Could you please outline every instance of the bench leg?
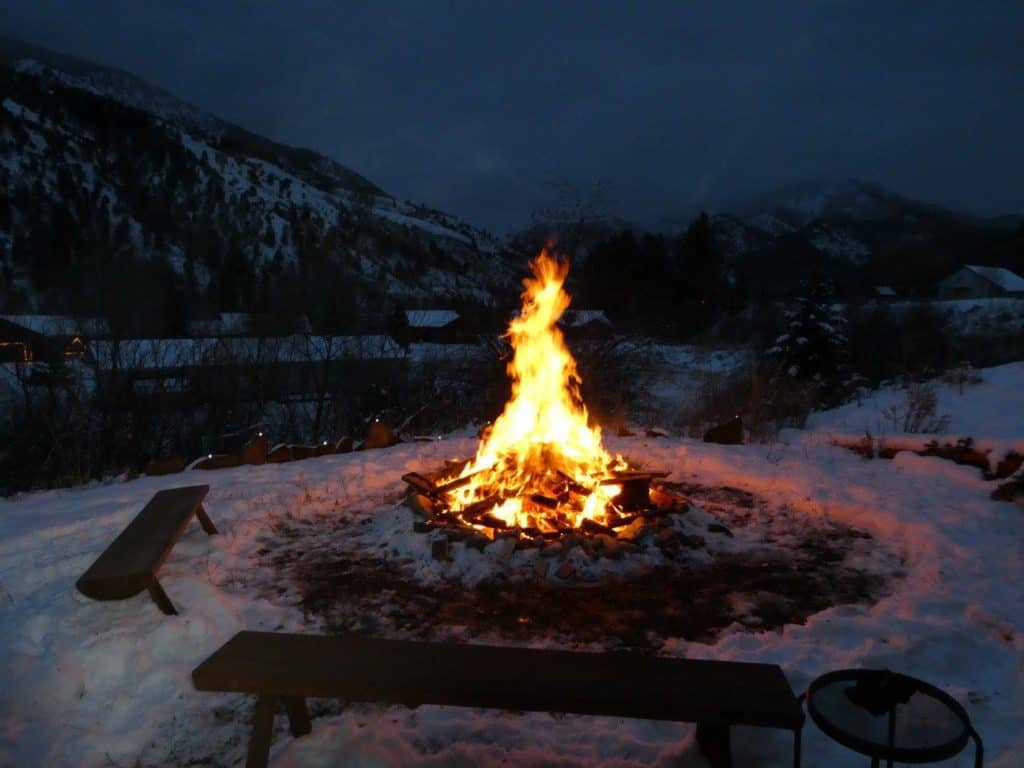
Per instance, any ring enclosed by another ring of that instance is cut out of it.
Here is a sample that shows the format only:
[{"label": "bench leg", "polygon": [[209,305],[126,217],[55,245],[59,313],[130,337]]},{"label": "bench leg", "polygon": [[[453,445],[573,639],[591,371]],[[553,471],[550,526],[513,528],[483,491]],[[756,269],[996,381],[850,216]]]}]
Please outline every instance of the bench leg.
[{"label": "bench leg", "polygon": [[249,745],[246,762],[246,768],[267,768],[269,763],[269,753],[271,744],[274,718],[274,696],[260,694],[257,699],[254,712],[252,733]]},{"label": "bench leg", "polygon": [[696,741],[701,751],[707,758],[713,768],[732,768],[729,728],[729,724],[711,723],[702,723],[698,722],[696,730]]},{"label": "bench leg", "polygon": [[201,504],[197,508],[195,514],[203,529],[208,535],[218,534],[217,529]]},{"label": "bench leg", "polygon": [[160,610],[167,615],[176,615],[178,613],[159,583],[154,577],[148,587],[149,594]]},{"label": "bench leg", "polygon": [[285,696],[284,699],[286,710],[289,720],[290,729],[293,736],[298,737],[311,733],[311,724],[305,698],[299,697]]}]

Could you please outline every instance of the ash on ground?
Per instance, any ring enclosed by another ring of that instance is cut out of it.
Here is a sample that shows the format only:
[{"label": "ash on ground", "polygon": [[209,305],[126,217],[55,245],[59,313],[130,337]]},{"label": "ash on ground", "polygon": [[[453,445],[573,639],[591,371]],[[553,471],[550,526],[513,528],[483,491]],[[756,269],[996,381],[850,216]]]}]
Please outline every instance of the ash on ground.
[{"label": "ash on ground", "polygon": [[726,628],[767,631],[804,621],[813,614],[833,605],[876,602],[900,574],[901,556],[864,531],[818,516],[812,517],[736,488],[664,483],[663,490],[689,498],[688,510],[661,517],[638,530],[634,538],[571,534],[541,547],[520,548],[512,535],[481,541],[470,534],[456,542],[436,531],[416,532],[414,512],[400,502],[374,508],[344,508],[325,499],[307,498],[304,509],[276,519],[258,554],[260,575],[268,600],[298,605],[319,630],[392,637],[493,640],[655,650],[669,637],[709,643]]}]

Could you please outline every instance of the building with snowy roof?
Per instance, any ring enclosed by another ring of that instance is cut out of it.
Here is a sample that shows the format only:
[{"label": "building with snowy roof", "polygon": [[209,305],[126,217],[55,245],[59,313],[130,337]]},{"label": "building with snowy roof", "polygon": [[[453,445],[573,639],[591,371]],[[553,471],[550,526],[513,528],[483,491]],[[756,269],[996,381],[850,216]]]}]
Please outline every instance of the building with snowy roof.
[{"label": "building with snowy roof", "polygon": [[938,283],[935,292],[938,297],[951,299],[1005,297],[1024,297],[1024,278],[1008,269],[1001,267],[965,265]]},{"label": "building with snowy roof", "polygon": [[407,310],[405,314],[408,323],[411,328],[441,328],[451,324],[459,319],[459,314],[452,310],[439,310],[419,309],[417,310]]},{"label": "building with snowy roof", "polygon": [[0,362],[19,363],[23,362],[46,361],[52,362],[61,357],[71,358],[81,356],[85,341],[92,338],[101,338],[109,336],[109,327],[105,321],[94,318],[75,318],[68,316],[32,314],[0,315]]},{"label": "building with snowy roof", "polygon": [[469,340],[463,318],[456,311],[444,309],[415,309],[406,310],[405,314],[408,328],[405,333],[405,340],[414,343],[437,343],[444,344],[463,343]]},{"label": "building with snowy roof", "polygon": [[559,324],[568,337],[594,337],[611,335],[612,329],[612,324],[603,310],[597,309],[567,309],[559,320]]}]

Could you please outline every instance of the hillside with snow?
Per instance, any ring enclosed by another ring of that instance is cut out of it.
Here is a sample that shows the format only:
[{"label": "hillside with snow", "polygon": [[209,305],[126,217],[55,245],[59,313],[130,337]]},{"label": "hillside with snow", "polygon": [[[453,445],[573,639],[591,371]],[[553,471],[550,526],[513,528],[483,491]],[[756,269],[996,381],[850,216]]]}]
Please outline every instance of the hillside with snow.
[{"label": "hillside with snow", "polygon": [[27,310],[86,311],[77,295],[88,275],[118,268],[125,260],[175,284],[176,295],[228,309],[288,304],[288,292],[309,283],[336,284],[353,305],[352,315],[381,312],[388,303],[426,304],[456,300],[491,304],[496,289],[514,285],[515,266],[500,242],[488,233],[448,214],[394,198],[354,171],[312,151],[285,146],[218,119],[129,74],[7,40],[0,40],[0,262],[5,303]]}]

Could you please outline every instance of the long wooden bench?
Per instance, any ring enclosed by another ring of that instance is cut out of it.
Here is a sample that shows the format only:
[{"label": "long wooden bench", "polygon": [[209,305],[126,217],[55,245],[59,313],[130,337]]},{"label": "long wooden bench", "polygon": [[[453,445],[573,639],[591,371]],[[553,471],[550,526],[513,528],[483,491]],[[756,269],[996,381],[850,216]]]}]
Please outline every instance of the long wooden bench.
[{"label": "long wooden bench", "polygon": [[799,766],[803,710],[780,668],[773,665],[651,657],[624,653],[602,654],[487,646],[244,631],[237,634],[193,671],[193,683],[197,690],[254,694],[258,697],[246,765],[252,768],[267,766],[276,701],[283,700],[293,736],[308,734],[311,729],[306,697],[416,706],[425,704],[581,714],[697,723],[697,743],[715,768],[731,765],[729,726],[748,725],[787,729],[794,732],[794,765]]},{"label": "long wooden bench", "polygon": [[143,509],[107,548],[77,582],[77,588],[83,594],[97,600],[127,599],[146,589],[158,607],[166,614],[177,614],[176,610],[157,580],[157,573],[191,518],[195,516],[207,534],[214,534],[218,531],[201,505],[209,490],[208,484],[164,490],[156,493]]}]

